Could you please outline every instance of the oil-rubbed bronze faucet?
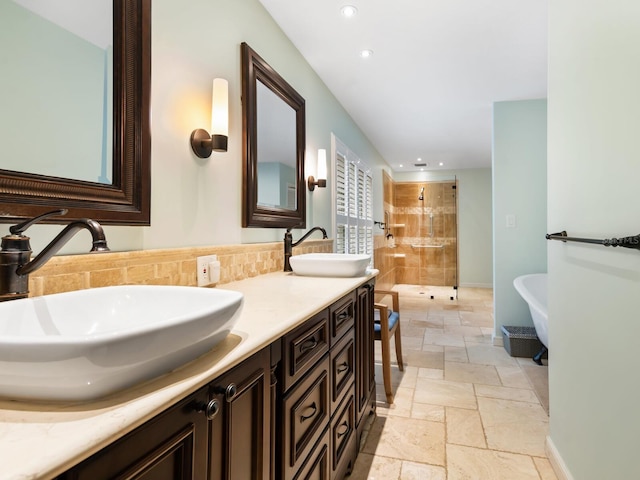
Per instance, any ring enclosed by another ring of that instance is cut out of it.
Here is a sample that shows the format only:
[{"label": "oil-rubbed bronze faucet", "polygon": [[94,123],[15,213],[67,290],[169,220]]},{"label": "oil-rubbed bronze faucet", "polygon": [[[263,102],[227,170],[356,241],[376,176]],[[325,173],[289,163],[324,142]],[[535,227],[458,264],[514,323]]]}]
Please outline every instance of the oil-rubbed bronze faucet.
[{"label": "oil-rubbed bronze faucet", "polygon": [[10,235],[2,236],[0,248],[0,301],[4,301],[28,297],[28,278],[29,274],[41,267],[54,255],[81,229],[87,229],[91,233],[93,241],[91,252],[100,252],[109,251],[102,226],[96,221],[88,218],[73,220],[30,262],[31,254],[30,239],[22,233],[32,225],[46,218],[54,216],[65,215],[68,210],[62,209],[45,213],[36,217],[10,227]]},{"label": "oil-rubbed bronze faucet", "polygon": [[292,255],[292,248],[298,245],[308,238],[314,231],[321,231],[323,235],[323,239],[327,239],[328,237],[325,229],[321,227],[314,227],[303,235],[297,242],[293,243],[291,231],[291,228],[287,228],[286,232],[284,236],[284,271],[287,272],[293,271],[290,264],[290,258]]}]

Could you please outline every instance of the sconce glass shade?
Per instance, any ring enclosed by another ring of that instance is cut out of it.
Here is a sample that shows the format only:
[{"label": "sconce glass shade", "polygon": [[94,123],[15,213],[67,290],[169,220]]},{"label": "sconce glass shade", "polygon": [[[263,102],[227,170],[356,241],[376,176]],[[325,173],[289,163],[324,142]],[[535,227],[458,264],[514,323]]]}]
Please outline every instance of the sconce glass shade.
[{"label": "sconce glass shade", "polygon": [[228,136],[229,123],[228,94],[228,83],[227,79],[217,78],[213,80],[212,98],[211,131],[212,135],[219,135]]},{"label": "sconce glass shade", "polygon": [[213,80],[212,96],[211,119],[211,134],[203,129],[197,129],[192,132],[191,137],[191,145],[194,152],[199,158],[207,158],[211,155],[212,151],[226,152],[228,145],[229,112],[228,105],[228,81],[221,78],[217,78]]},{"label": "sconce glass shade", "polygon": [[318,152],[317,169],[317,173],[318,179],[327,180],[327,170],[326,149],[319,149]]},{"label": "sconce glass shade", "polygon": [[316,186],[320,188],[325,188],[326,186],[327,173],[326,150],[324,149],[318,149],[317,168],[317,175],[318,179],[316,180],[313,176],[309,176],[308,181],[308,187],[310,191],[314,191]]}]

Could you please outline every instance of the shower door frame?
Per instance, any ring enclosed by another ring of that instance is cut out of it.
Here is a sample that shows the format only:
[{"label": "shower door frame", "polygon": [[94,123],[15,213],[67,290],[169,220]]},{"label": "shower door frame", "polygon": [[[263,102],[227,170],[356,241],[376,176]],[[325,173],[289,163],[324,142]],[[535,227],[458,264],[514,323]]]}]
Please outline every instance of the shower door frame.
[{"label": "shower door frame", "polygon": [[[453,274],[453,284],[447,283],[446,260],[446,254],[443,250],[443,285],[436,285],[429,283],[427,279],[421,280],[422,274],[422,253],[418,252],[418,261],[417,284],[421,286],[442,286],[446,287],[451,286],[455,291],[456,300],[459,283],[459,219],[458,203],[459,185],[456,175],[452,175],[447,178],[429,179],[416,181],[394,182],[395,193],[394,200],[394,223],[399,215],[398,210],[403,207],[398,207],[397,194],[398,188],[402,188],[402,185],[408,185],[417,186],[416,191],[420,192],[420,186],[428,192],[430,184],[451,184],[452,189],[456,191],[453,194],[453,212],[455,216],[455,248],[453,253],[455,257],[455,268]],[[422,218],[425,215],[420,212],[418,230],[419,234],[421,230]],[[424,236],[419,236],[420,241],[419,245],[423,244],[424,240]],[[445,233],[445,224],[442,225],[443,233]],[[446,222],[445,214],[443,213],[443,222]],[[419,201],[420,194],[419,192],[416,197]],[[428,196],[423,191],[424,199]],[[442,248],[447,248],[444,242]],[[405,233],[403,240],[408,237]],[[433,232],[433,227],[429,232]],[[442,237],[443,240],[448,237]],[[445,204],[442,208],[446,208]],[[406,248],[406,242],[404,244]]]}]

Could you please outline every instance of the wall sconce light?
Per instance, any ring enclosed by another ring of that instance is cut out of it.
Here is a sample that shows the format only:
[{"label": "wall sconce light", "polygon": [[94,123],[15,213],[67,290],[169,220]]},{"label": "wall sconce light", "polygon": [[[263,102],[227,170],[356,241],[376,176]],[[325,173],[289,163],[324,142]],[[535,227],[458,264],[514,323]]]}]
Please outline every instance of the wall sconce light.
[{"label": "wall sconce light", "polygon": [[220,78],[213,79],[213,86],[211,116],[211,134],[203,129],[197,129],[192,132],[190,141],[192,149],[197,156],[201,158],[207,158],[211,156],[212,151],[223,152],[227,152],[229,115],[228,112],[228,84],[227,80]]},{"label": "wall sconce light", "polygon": [[317,168],[317,173],[318,177],[317,181],[313,176],[308,176],[308,188],[310,191],[314,191],[316,186],[320,188],[325,188],[326,186],[327,171],[326,154],[326,149],[318,149]]}]

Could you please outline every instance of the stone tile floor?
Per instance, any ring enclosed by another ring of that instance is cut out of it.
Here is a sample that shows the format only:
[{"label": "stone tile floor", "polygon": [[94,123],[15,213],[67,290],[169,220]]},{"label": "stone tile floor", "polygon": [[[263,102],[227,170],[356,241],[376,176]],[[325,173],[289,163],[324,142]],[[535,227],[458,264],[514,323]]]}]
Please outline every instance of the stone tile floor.
[{"label": "stone tile floor", "polygon": [[[510,357],[503,348],[492,346],[493,316],[493,298],[491,289],[459,288],[457,299],[449,300],[455,293],[452,288],[399,285],[400,301],[404,372],[392,366],[392,383],[395,395],[394,405],[387,405],[382,382],[380,346],[376,344],[377,415],[371,424],[350,479],[355,480],[558,480],[545,454],[545,443],[548,432],[548,393],[544,391],[547,367],[538,367],[531,359]],[[527,375],[526,371],[534,367],[534,375]]]}]

